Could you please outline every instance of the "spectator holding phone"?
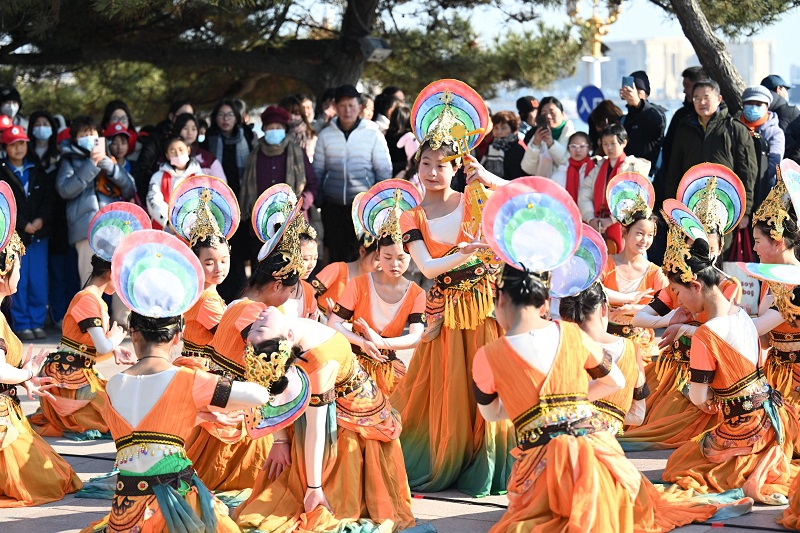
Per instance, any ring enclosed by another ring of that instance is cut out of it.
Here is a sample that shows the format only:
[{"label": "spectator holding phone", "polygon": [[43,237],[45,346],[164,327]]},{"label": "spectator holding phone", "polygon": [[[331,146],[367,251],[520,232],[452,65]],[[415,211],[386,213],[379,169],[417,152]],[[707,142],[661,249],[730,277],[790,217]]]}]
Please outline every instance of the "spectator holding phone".
[{"label": "spectator holding phone", "polygon": [[663,141],[666,122],[664,110],[660,107],[646,100],[650,93],[650,85],[649,78],[644,71],[635,71],[629,76],[623,77],[623,84],[620,90],[620,98],[626,102],[627,114],[622,118],[622,122],[627,132],[629,141],[625,151],[629,155],[641,159],[645,159],[651,163],[651,173],[655,172],[661,147]]},{"label": "spectator holding phone", "polygon": [[91,258],[93,254],[88,242],[88,229],[90,221],[99,209],[112,202],[132,199],[135,193],[135,185],[131,175],[121,169],[106,153],[105,139],[99,137],[98,126],[91,116],[77,116],[72,122],[70,129],[70,143],[64,143],[62,156],[56,180],[56,191],[67,203],[67,221],[69,242],[75,246],[78,254],[78,270],[81,281],[87,280],[92,273]]},{"label": "spectator holding phone", "polygon": [[554,97],[548,96],[540,101],[539,110],[536,121],[536,131],[529,144],[521,163],[522,170],[528,175],[542,176],[550,178],[558,167],[566,162],[568,155],[568,140],[575,131],[572,122],[565,117],[562,103]]}]

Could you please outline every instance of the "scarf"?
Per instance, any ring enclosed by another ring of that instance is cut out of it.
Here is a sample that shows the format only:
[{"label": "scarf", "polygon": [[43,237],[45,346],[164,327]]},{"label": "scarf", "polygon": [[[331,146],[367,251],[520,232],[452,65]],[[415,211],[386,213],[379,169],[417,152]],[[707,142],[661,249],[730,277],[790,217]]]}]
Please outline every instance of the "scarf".
[{"label": "scarf", "polygon": [[556,127],[551,129],[551,132],[553,140],[557,142],[561,136],[562,132],[566,125],[566,120],[565,118],[560,125]]},{"label": "scarf", "polygon": [[[291,187],[299,198],[306,186],[304,149],[294,142],[291,136],[287,136],[279,145],[269,145],[262,137],[258,142],[257,149],[252,151],[247,159],[240,188],[239,201],[243,219],[251,217],[253,207],[260,191],[257,190],[257,177],[256,172],[258,155],[262,154],[269,157],[278,156],[286,152],[286,174],[284,182]],[[311,206],[303,206],[305,210]]]},{"label": "scarf", "polygon": [[595,217],[606,217],[610,214],[606,199],[606,189],[608,181],[619,172],[621,165],[625,160],[626,156],[623,152],[609,174],[609,158],[604,158],[599,170],[594,186],[594,199]]},{"label": "scarf", "polygon": [[301,118],[289,121],[288,128],[288,134],[301,149],[306,150],[314,130],[310,131],[306,124]]},{"label": "scarf", "polygon": [[749,122],[743,115],[739,117],[742,123],[746,125],[751,131],[755,131],[756,129],[764,124],[768,121],[769,117],[769,111],[763,115],[764,116],[757,120],[753,122]]},{"label": "scarf", "polygon": [[491,143],[492,147],[504,152],[510,148],[510,147],[519,142],[519,137],[517,133],[513,133],[503,138],[499,138],[495,137]]},{"label": "scarf", "polygon": [[[243,132],[242,126],[237,126],[233,134],[229,137],[224,136],[220,131],[218,135],[213,135],[207,139],[209,150],[221,163],[223,156],[223,145],[236,145],[236,164],[240,176],[242,176],[246,165],[247,160],[251,152],[249,144],[246,139]],[[229,177],[229,181],[236,181],[230,179]]]},{"label": "scarf", "polygon": [[[576,202],[577,200],[578,192],[581,180],[593,170],[595,166],[594,161],[589,157],[584,158],[583,160],[577,161],[570,157],[568,160],[568,166],[566,178],[566,183],[565,188]],[[581,170],[585,165],[582,176],[581,175]]]}]

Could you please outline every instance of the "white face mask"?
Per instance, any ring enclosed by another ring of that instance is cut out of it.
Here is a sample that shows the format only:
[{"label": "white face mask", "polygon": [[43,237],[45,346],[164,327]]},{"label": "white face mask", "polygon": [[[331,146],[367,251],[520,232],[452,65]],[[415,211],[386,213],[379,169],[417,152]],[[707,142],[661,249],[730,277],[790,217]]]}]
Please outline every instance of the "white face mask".
[{"label": "white face mask", "polygon": [[204,134],[200,134],[199,136],[198,134],[197,141],[199,143],[203,143],[205,139],[205,135]]},{"label": "white face mask", "polygon": [[13,119],[17,115],[19,108],[19,103],[12,101],[11,102],[7,102],[0,106],[0,113],[1,113]]},{"label": "white face mask", "polygon": [[182,155],[178,155],[170,158],[170,164],[177,168],[181,168],[185,167],[189,160],[189,155],[184,154]]}]

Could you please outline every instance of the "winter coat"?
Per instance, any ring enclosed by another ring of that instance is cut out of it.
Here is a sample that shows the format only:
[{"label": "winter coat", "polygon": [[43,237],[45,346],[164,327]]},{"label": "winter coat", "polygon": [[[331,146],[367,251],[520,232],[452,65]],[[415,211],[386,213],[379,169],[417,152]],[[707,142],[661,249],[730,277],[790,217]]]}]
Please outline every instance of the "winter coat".
[{"label": "winter coat", "polygon": [[678,126],[672,147],[668,169],[662,182],[656,184],[656,207],[659,208],[664,199],[675,197],[679,183],[684,173],[693,166],[705,162],[722,164],[733,170],[743,182],[746,192],[746,214],[750,214],[753,201],[753,195],[757,177],[757,166],[754,142],[747,127],[739,121],[730,116],[726,107],[721,106],[715,114],[711,117],[705,130],[700,125],[697,114],[693,112],[685,117]]},{"label": "winter coat", "polygon": [[17,207],[16,230],[25,245],[31,242],[31,235],[25,232],[25,226],[37,218],[41,218],[43,223],[42,228],[33,235],[39,239],[51,236],[51,217],[54,210],[55,190],[51,179],[39,165],[29,164],[28,173],[28,183],[26,188],[11,167],[7,160],[1,160],[0,165],[0,180],[7,182],[10,186],[13,192]]},{"label": "winter coat", "polygon": [[[760,145],[762,149],[757,152],[756,162],[758,167],[755,200],[759,205],[776,183],[776,167],[782,159],[785,148],[785,135],[779,124],[779,118],[774,112],[768,112],[768,120],[754,130],[765,141]],[[741,112],[736,116],[741,120]],[[754,146],[758,140],[754,139]]]},{"label": "winter coat", "polygon": [[560,165],[567,161],[569,155],[567,146],[570,136],[576,131],[571,120],[567,120],[559,138],[554,140],[553,144],[548,148],[545,142],[535,145],[532,139],[522,159],[521,166],[526,175],[547,177],[550,178]]},{"label": "winter coat", "polygon": [[[56,180],[56,192],[67,201],[67,219],[70,245],[88,238],[89,223],[98,210],[111,202],[133,199],[135,192],[135,185],[132,176],[115,164],[111,158],[105,156],[96,166],[92,161],[88,152],[70,142],[64,145],[60,164]],[[100,187],[101,172],[104,172],[109,183],[119,189],[120,195],[107,195],[108,190]]]},{"label": "winter coat", "polygon": [[167,222],[169,218],[169,205],[170,197],[165,197],[162,191],[162,181],[165,174],[169,174],[172,178],[171,189],[170,194],[184,178],[196,175],[203,174],[203,170],[195,159],[190,159],[189,163],[184,171],[178,171],[169,163],[163,163],[161,167],[151,177],[146,198],[147,209],[153,221],[160,225],[162,228],[167,226]]},{"label": "winter coat", "polygon": [[[599,160],[591,172],[581,181],[578,194],[578,199],[577,204],[583,220],[588,222],[595,217],[594,192],[595,185],[600,171],[606,158]],[[646,177],[650,171],[651,165],[649,161],[631,156],[626,155],[625,160],[621,163],[617,173],[628,172],[636,172]]]},{"label": "winter coat", "polygon": [[338,119],[334,119],[330,126],[320,131],[314,157],[313,166],[324,201],[338,205],[350,205],[358,193],[366,191],[376,183],[392,177],[392,165],[386,140],[374,122],[367,120],[361,120],[346,138],[339,125]]},{"label": "winter coat", "polygon": [[646,100],[641,100],[637,107],[627,106],[628,113],[622,119],[622,123],[628,135],[628,140],[625,153],[641,159],[645,159],[651,162],[651,169],[655,171],[664,137],[666,122],[664,110],[658,106]]},{"label": "winter coat", "polygon": [[[779,127],[785,131],[792,122],[800,118],[800,108],[790,104],[781,96],[774,92],[772,92],[772,101],[769,107],[769,111],[775,113],[778,117]],[[797,142],[800,138],[796,138],[792,139]]]},{"label": "winter coat", "polygon": [[[694,113],[694,108],[692,103],[683,102],[682,106],[675,111],[671,119],[662,143],[661,158],[661,164],[654,180],[654,185],[658,191],[657,183],[662,183],[665,177],[669,164],[672,146],[678,126],[684,118]],[[661,204],[657,199],[657,205]]]}]

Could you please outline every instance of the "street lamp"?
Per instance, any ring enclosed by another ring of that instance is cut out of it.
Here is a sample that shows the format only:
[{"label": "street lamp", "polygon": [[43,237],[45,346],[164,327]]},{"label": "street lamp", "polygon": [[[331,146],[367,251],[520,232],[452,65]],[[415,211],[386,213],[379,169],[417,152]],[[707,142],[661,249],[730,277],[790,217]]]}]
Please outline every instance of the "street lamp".
[{"label": "street lamp", "polygon": [[586,19],[580,16],[580,0],[569,0],[567,4],[568,15],[574,24],[586,29],[589,36],[590,54],[582,56],[581,60],[587,63],[588,69],[587,77],[592,85],[601,88],[601,64],[611,59],[603,54],[602,38],[608,33],[610,25],[616,21],[621,10],[621,0],[605,0],[604,4],[608,15],[601,17],[597,11],[601,0],[592,0],[592,15]]}]

